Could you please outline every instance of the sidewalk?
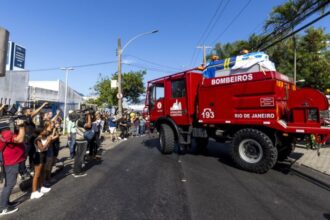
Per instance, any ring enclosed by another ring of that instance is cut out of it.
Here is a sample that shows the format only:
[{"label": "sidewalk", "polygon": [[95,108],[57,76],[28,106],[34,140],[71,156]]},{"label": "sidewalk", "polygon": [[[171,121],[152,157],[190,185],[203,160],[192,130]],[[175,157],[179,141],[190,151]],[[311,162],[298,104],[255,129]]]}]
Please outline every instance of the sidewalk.
[{"label": "sidewalk", "polygon": [[299,165],[308,167],[312,169],[325,174],[330,175],[330,146],[323,148],[320,149],[320,153],[319,157],[316,150],[313,150],[302,147],[296,147],[295,151],[291,154],[292,157],[298,159],[294,162]]},{"label": "sidewalk", "polygon": [[[60,141],[60,149],[58,159],[58,161],[52,170],[52,179],[55,183],[59,181],[68,175],[72,174],[73,161],[70,157],[69,147],[66,147],[67,143],[67,136],[61,136]],[[9,201],[20,200],[19,204],[29,197],[31,190],[32,183],[32,179],[22,181],[18,175],[17,183],[14,188]],[[109,150],[115,147],[119,142],[113,143],[110,139],[108,133],[103,135],[104,139],[100,148],[101,152]],[[0,184],[0,192],[5,184],[4,183]],[[20,199],[18,198],[23,198],[23,201]]]}]

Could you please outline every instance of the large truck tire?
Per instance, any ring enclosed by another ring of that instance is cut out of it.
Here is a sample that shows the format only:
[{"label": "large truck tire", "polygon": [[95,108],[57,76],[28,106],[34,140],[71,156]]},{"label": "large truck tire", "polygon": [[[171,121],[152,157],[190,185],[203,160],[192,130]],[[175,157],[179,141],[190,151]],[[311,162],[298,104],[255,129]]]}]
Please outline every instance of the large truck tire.
[{"label": "large truck tire", "polygon": [[175,144],[175,138],[173,129],[168,125],[166,124],[161,124],[160,129],[159,139],[160,145],[160,151],[164,154],[170,154],[173,152]]},{"label": "large truck tire", "polygon": [[195,153],[200,154],[206,154],[207,152],[207,146],[209,142],[209,138],[208,137],[206,138],[195,138]]},{"label": "large truck tire", "polygon": [[277,149],[271,140],[266,134],[259,130],[250,128],[246,128],[238,131],[234,136],[232,144],[231,153],[232,158],[237,165],[241,168],[248,171],[256,173],[265,173],[274,166],[277,161],[278,153]]}]

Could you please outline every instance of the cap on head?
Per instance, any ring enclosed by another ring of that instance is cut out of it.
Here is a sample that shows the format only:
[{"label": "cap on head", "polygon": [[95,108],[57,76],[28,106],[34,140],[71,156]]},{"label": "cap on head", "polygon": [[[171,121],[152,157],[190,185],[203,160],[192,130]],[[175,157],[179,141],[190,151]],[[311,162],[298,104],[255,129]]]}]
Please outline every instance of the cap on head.
[{"label": "cap on head", "polygon": [[242,54],[248,54],[250,52],[248,50],[244,49],[239,52]]},{"label": "cap on head", "polygon": [[211,59],[214,61],[215,60],[219,60],[219,56],[215,55],[212,55]]}]

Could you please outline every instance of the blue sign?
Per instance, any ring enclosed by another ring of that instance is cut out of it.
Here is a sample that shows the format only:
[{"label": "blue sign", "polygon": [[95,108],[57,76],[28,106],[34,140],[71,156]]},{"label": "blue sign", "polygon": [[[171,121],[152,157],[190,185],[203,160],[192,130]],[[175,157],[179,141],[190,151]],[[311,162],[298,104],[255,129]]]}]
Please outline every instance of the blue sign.
[{"label": "blue sign", "polygon": [[24,70],[25,66],[25,63],[26,49],[21,46],[18,45],[11,41],[8,42],[8,49],[6,71],[17,70]]},{"label": "blue sign", "polygon": [[14,56],[14,68],[17,67],[15,68],[24,69],[25,67],[25,56],[26,52],[25,48],[22,47],[18,45],[15,45]]}]

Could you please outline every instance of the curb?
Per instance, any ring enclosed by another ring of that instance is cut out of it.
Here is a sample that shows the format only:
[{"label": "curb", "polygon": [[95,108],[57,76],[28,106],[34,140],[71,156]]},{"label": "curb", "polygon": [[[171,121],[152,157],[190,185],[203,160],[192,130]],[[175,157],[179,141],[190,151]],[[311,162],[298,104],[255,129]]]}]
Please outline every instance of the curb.
[{"label": "curb", "polygon": [[294,163],[293,163],[291,167],[291,171],[296,175],[320,187],[329,191],[330,191],[330,176],[319,171],[313,169],[302,164],[303,165],[298,165]]}]

